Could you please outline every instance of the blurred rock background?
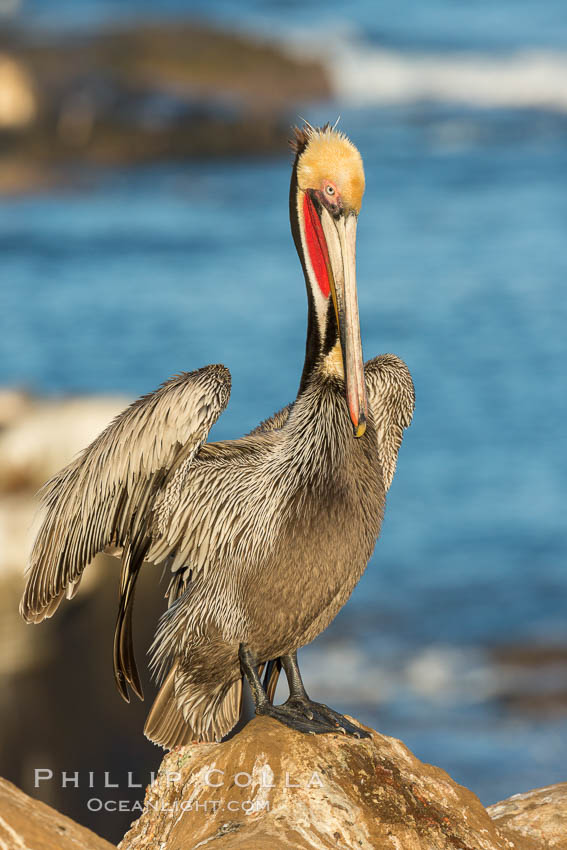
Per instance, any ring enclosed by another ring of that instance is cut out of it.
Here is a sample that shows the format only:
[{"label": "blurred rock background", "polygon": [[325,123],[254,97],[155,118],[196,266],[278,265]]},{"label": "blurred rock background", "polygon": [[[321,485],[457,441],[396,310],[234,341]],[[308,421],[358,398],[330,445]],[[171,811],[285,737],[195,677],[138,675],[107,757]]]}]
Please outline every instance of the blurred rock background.
[{"label": "blurred rock background", "polygon": [[[363,152],[368,188],[359,225],[358,272],[362,333],[366,355],[393,350],[408,362],[417,384],[417,413],[403,448],[381,539],[362,583],[332,627],[301,655],[312,695],[403,741],[422,759],[439,764],[488,803],[565,778],[567,742],[567,597],[565,499],[567,492],[565,298],[567,20],[560,0],[501,1],[458,7],[446,0],[397,4],[306,2],[185,3],[167,0],[157,9],[143,0],[0,1],[0,476],[0,774],[114,842],[135,815],[89,811],[88,800],[137,800],[148,782],[161,754],[140,735],[153,690],[142,663],[164,603],[158,570],[142,576],[134,628],[148,701],[125,706],[113,688],[111,658],[118,578],[116,561],[102,556],[87,572],[78,597],[38,628],[22,624],[16,611],[42,483],[90,441],[123,405],[177,371],[219,361],[231,367],[233,399],[214,432],[217,438],[238,436],[295,396],[306,331],[303,283],[288,231],[289,127],[303,115],[313,123],[340,120]],[[61,771],[79,772],[79,788],[62,788]],[[34,788],[34,769],[52,769],[55,778]]]},{"label": "blurred rock background", "polygon": [[0,149],[2,156],[0,191],[19,191],[68,178],[68,167],[85,164],[114,165],[199,156],[270,153],[280,150],[287,136],[287,114],[294,103],[326,98],[330,93],[330,82],[320,62],[294,58],[277,46],[199,23],[175,22],[132,22],[94,33],[34,35],[18,28],[0,36]]}]

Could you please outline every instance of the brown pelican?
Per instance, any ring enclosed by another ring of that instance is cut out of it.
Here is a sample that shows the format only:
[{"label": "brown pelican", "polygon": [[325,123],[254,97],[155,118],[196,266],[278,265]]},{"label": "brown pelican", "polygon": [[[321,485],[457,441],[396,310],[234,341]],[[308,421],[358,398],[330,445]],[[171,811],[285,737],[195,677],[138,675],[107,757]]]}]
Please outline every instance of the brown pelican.
[{"label": "brown pelican", "polygon": [[[98,552],[108,550],[122,558],[119,610],[113,647],[116,684],[127,701],[129,687],[143,697],[130,635],[136,578],[144,560],[170,569],[169,607],[161,619],[152,648],[154,673],[165,678],[146,722],[145,735],[168,749],[192,741],[219,739],[231,730],[240,717],[243,676],[249,682],[257,714],[268,715],[300,731],[366,734],[337,712],[308,698],[298,669],[296,652],[325,629],[348,599],[366,567],[380,530],[386,493],[392,481],[404,429],[410,424],[414,403],[413,383],[406,365],[392,354],[383,355],[363,364],[355,276],[355,235],[365,183],[361,155],[345,135],[328,126],[316,128],[295,129],[290,197],[291,228],[308,289],[308,323],[305,362],[296,400],[241,439],[206,444],[208,432],[229,401],[230,374],[222,364],[175,376],[122,412],[82,454],[45,485],[43,496],[46,513],[33,547],[21,612],[27,621],[36,623],[53,615],[63,597],[74,597],[84,569]],[[273,704],[274,685],[281,666],[287,677],[291,696],[282,706]]]}]

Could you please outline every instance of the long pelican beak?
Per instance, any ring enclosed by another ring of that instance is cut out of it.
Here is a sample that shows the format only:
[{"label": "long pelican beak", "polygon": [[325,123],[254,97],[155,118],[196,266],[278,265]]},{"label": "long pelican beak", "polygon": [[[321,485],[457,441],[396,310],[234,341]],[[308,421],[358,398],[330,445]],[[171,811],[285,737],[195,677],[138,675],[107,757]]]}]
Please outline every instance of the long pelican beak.
[{"label": "long pelican beak", "polygon": [[359,320],[356,284],[356,238],[357,218],[354,213],[342,214],[335,219],[324,207],[321,213],[321,222],[327,245],[330,266],[329,273],[331,292],[336,314],[343,360],[345,379],[346,399],[354,429],[354,435],[359,438],[365,433],[368,411]]}]

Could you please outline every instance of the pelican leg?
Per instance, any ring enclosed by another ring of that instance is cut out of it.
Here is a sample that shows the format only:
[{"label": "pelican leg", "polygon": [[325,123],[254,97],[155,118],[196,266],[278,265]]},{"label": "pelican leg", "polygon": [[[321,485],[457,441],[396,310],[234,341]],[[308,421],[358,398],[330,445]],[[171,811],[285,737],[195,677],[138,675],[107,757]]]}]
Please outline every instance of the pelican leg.
[{"label": "pelican leg", "polygon": [[295,652],[281,657],[281,662],[287,678],[290,692],[290,696],[284,705],[298,715],[302,714],[309,719],[318,720],[331,726],[332,731],[339,731],[345,734],[360,738],[370,737],[369,733],[347,720],[344,716],[325,705],[312,701],[306,692],[297,661],[297,653]]},{"label": "pelican leg", "polygon": [[297,708],[294,704],[280,706],[272,704],[268,697],[258,674],[258,662],[253,652],[244,643],[239,646],[239,658],[242,672],[248,681],[252,694],[256,714],[270,717],[277,720],[287,726],[303,733],[319,734],[339,731],[336,726],[332,726],[329,721],[305,712],[301,706]]}]

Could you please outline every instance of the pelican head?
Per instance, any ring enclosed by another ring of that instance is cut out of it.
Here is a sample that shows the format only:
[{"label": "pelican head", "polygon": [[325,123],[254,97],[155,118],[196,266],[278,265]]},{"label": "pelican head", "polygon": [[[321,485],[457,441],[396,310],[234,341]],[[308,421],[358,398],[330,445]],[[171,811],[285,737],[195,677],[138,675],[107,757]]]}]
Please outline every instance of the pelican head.
[{"label": "pelican head", "polygon": [[359,322],[356,283],[356,229],[365,183],[362,159],[357,149],[344,134],[328,126],[321,128],[306,127],[296,130],[292,146],[296,154],[292,178],[290,202],[292,230],[305,275],[309,295],[310,315],[306,368],[317,360],[325,371],[335,373],[344,380],[346,399],[356,438],[365,433],[368,413]]}]

